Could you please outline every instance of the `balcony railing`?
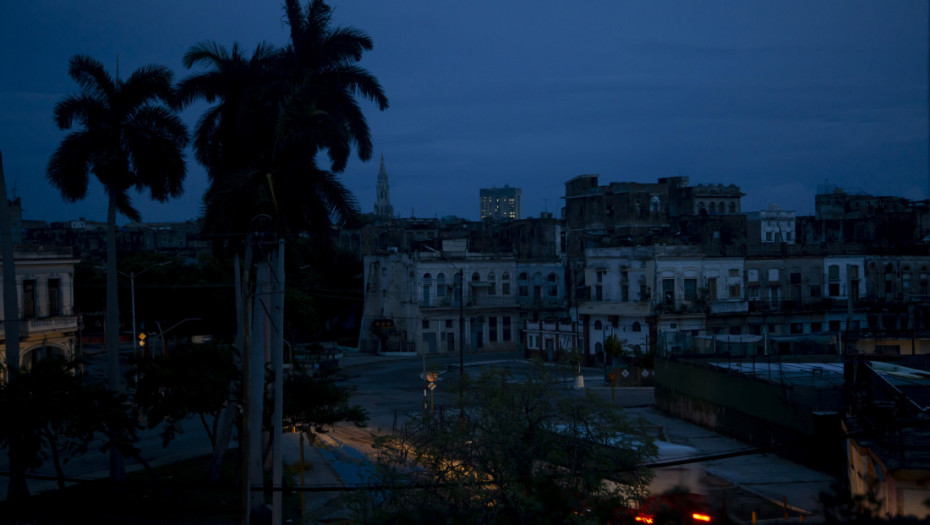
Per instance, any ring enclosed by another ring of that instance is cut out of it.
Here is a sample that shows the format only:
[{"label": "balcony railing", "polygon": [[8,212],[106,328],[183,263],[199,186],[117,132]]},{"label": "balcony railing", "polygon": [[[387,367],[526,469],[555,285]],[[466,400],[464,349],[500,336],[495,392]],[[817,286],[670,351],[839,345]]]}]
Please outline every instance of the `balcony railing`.
[{"label": "balcony railing", "polygon": [[[26,336],[40,334],[48,334],[77,331],[78,325],[78,316],[70,315],[72,316],[58,316],[54,317],[25,319],[20,320],[19,330],[22,336]],[[0,322],[0,332],[5,338],[5,330],[4,323]]]}]

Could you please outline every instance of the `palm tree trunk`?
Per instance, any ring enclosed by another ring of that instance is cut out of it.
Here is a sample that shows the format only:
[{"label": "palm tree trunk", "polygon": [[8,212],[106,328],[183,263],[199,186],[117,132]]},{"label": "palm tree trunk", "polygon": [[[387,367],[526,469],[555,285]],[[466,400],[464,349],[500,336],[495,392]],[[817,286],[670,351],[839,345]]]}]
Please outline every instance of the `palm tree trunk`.
[{"label": "palm tree trunk", "polygon": [[[0,243],[2,243],[3,283],[3,302],[6,361],[8,373],[8,389],[18,380],[20,366],[18,294],[16,284],[16,271],[9,206],[2,163],[2,153],[0,153],[0,214]],[[11,421],[12,432],[9,439],[8,448],[10,467],[10,477],[7,496],[7,501],[14,505],[20,504],[30,494],[26,480],[26,467],[22,451],[21,422]]]},{"label": "palm tree trunk", "polygon": [[[116,221],[117,205],[116,200],[117,190],[111,188],[108,197],[107,236],[106,304],[105,343],[108,361],[107,371],[110,390],[118,393],[122,391],[122,384],[119,363],[119,313],[118,306],[116,231]],[[116,446],[111,446],[110,451],[110,481],[115,482],[125,482],[125,468],[123,458]]]},{"label": "palm tree trunk", "polygon": [[[210,483],[217,483],[234,425],[237,419],[240,404],[235,402],[238,394],[235,380],[230,380],[227,403],[223,408],[220,416],[219,429],[215,432],[216,438],[213,448],[213,454],[209,474]],[[235,293],[237,328],[235,343],[236,350],[240,354],[235,361],[242,377],[243,372],[244,340],[245,329],[243,307],[244,309],[243,288],[248,289],[247,280],[243,278],[238,253],[234,260]],[[246,260],[247,271],[251,264],[250,260]],[[240,434],[239,443],[241,449],[243,441]]]}]

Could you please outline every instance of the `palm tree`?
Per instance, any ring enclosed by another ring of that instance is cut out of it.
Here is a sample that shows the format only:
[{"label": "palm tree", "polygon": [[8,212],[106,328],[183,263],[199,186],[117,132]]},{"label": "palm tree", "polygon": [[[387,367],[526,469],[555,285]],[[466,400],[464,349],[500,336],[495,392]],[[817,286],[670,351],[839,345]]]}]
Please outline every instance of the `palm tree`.
[{"label": "palm tree", "polygon": [[[80,128],[68,134],[51,157],[46,173],[52,185],[61,191],[63,199],[72,203],[86,196],[90,173],[94,174],[105,190],[108,200],[107,223],[106,329],[105,342],[108,358],[109,389],[121,391],[119,368],[119,318],[117,289],[116,220],[118,212],[133,221],[140,221],[140,214],[132,204],[128,191],[133,188],[140,192],[147,189],[152,199],[162,202],[182,194],[186,168],[183,150],[188,142],[187,130],[171,105],[174,100],[171,71],[161,66],[145,66],[135,71],[124,81],[110,76],[99,61],[83,55],[74,55],[69,62],[69,75],[80,87],[80,93],[66,96],[54,108],[54,117],[59,129],[68,130],[77,122]],[[123,477],[121,458],[113,446],[111,450],[111,477]]]},{"label": "palm tree", "polygon": [[[194,145],[197,159],[207,167],[211,183],[204,200],[206,233],[244,233],[250,218],[263,213],[274,218],[278,232],[287,235],[311,228],[321,232],[356,215],[358,204],[334,174],[344,170],[353,145],[362,160],[369,160],[372,150],[370,131],[355,96],[359,95],[386,109],[387,100],[380,85],[371,74],[356,65],[364,51],[372,48],[371,38],[356,29],[330,29],[331,8],[319,0],[313,0],[303,10],[295,0],[286,0],[285,8],[291,29],[291,43],[280,50],[266,44],[259,45],[248,59],[237,45],[229,51],[213,42],[195,45],[184,57],[184,66],[204,65],[209,69],[183,80],[179,89],[182,106],[200,98],[216,104],[202,116],[196,128]],[[319,168],[316,157],[323,149],[329,154],[329,170]]]},{"label": "palm tree", "polygon": [[[207,170],[210,184],[204,198],[204,233],[216,235],[220,245],[242,247],[237,243],[251,227],[253,218],[265,215],[272,218],[275,232],[285,237],[311,230],[327,241],[332,226],[358,214],[355,199],[334,174],[344,170],[353,145],[362,161],[370,158],[372,150],[370,131],[355,97],[361,95],[385,110],[388,101],[374,76],[356,65],[364,51],[372,48],[371,38],[355,29],[329,29],[331,9],[322,1],[312,0],[304,10],[294,0],[286,0],[285,8],[291,29],[291,43],[282,49],[261,43],[249,57],[236,45],[229,50],[212,42],[194,45],[184,57],[185,67],[203,66],[207,69],[184,80],[179,87],[181,107],[201,98],[213,105],[200,119],[195,130],[194,153]],[[243,391],[248,374],[248,314],[240,314],[240,328],[237,343],[242,351]],[[328,170],[317,165],[317,154],[325,149],[331,162]],[[214,467],[220,463],[225,444],[214,451]]]}]

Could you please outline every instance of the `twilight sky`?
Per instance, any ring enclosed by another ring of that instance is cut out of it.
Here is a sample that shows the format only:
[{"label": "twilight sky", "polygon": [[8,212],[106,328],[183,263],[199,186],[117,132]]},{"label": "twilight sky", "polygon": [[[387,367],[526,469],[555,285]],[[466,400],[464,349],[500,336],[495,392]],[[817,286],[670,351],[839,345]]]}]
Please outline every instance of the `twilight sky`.
[{"label": "twilight sky", "polygon": [[[353,159],[342,177],[365,213],[373,210],[379,156],[383,153],[391,185],[391,199],[397,216],[478,218],[478,189],[507,184],[522,188],[524,216],[559,211],[566,181],[581,173],[598,173],[602,184],[614,181],[653,182],[660,177],[686,175],[692,183],[735,183],[744,190],[743,211],[759,210],[771,203],[811,215],[816,190],[826,182],[851,190],[918,199],[928,198],[928,2],[924,0],[584,0],[577,2],[527,0],[452,2],[432,0],[333,0],[335,25],[356,27],[370,34],[376,46],[361,63],[380,79],[391,105],[384,113],[365,103],[376,154],[368,164]],[[4,0],[0,5],[0,137],[7,187],[23,200],[25,219],[62,220],[81,217],[105,221],[105,200],[100,185],[92,184],[86,201],[66,204],[44,177],[49,157],[65,135],[51,120],[55,102],[78,88],[67,75],[67,59],[78,52],[96,57],[114,75],[118,56],[121,77],[148,63],[169,66],[179,79],[189,74],[180,63],[185,50],[201,41],[213,40],[228,47],[237,41],[250,51],[260,40],[285,45],[287,32],[278,0],[161,0],[154,2],[87,0]],[[153,204],[145,194],[133,194],[145,221],[181,221],[199,215],[206,174],[189,153],[185,196],[165,204]],[[202,106],[186,111],[184,119],[192,127]]]}]

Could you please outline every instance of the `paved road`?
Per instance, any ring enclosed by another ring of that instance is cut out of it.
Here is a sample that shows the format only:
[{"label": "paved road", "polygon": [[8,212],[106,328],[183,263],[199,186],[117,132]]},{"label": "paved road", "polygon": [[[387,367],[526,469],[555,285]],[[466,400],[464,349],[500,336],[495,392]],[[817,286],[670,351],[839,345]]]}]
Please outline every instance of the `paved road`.
[{"label": "paved road", "polygon": [[[443,373],[432,400],[435,407],[454,407],[457,399],[458,356],[439,356],[426,359],[376,356],[348,352],[340,362],[345,383],[355,389],[352,402],[369,409],[370,425],[364,429],[342,424],[323,438],[324,447],[303,446],[304,463],[309,466],[304,475],[304,485],[323,487],[356,485],[365,453],[370,453],[370,436],[373,431],[388,431],[424,408],[423,381],[420,376],[424,369]],[[746,516],[737,516],[749,520],[751,510],[767,508],[771,514],[772,502],[787,502],[790,508],[811,515],[821,511],[816,495],[831,488],[832,478],[770,454],[754,454],[741,457],[703,462],[701,466],[709,475],[706,488],[724,488],[729,498],[740,498]],[[611,388],[605,385],[601,370],[585,368],[583,372],[585,388],[607,398],[653,425],[666,441],[695,448],[698,455],[716,454],[750,448],[745,444],[667,415],[655,409],[652,388]],[[190,420],[167,449],[162,448],[157,430],[143,432],[139,444],[145,458],[156,465],[209,453],[209,443],[198,421]],[[527,363],[516,353],[466,355],[466,373],[480,373],[481,368],[492,366],[506,368],[517,376],[527,370]],[[101,478],[107,475],[108,455],[93,451],[65,466],[67,476],[85,479]],[[338,492],[314,492],[305,496],[306,508],[316,517],[345,517]],[[299,435],[289,434],[284,437],[284,455],[286,463],[298,465],[301,457]],[[554,368],[554,376],[565,378],[552,386],[566,393],[576,392],[571,371]],[[30,489],[34,492],[54,488],[54,481],[30,481]],[[7,479],[0,476],[0,498],[5,498]],[[0,470],[8,470],[8,460],[4,452],[0,457]],[[127,459],[127,470],[142,467]],[[50,465],[38,473],[53,475]],[[735,505],[728,504],[733,515]]]}]

